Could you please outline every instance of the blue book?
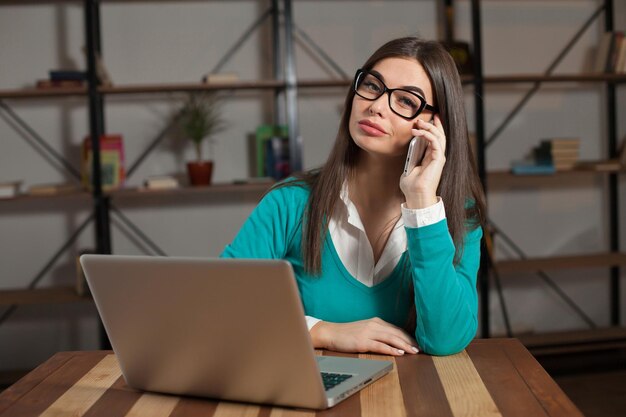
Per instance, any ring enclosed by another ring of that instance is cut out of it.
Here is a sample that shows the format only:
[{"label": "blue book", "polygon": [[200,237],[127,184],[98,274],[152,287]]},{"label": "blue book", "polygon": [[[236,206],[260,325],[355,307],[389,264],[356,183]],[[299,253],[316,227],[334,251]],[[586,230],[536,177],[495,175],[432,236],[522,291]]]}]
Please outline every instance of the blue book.
[{"label": "blue book", "polygon": [[290,175],[291,172],[289,146],[289,139],[285,137],[271,137],[266,141],[265,156],[265,174],[277,180],[283,179]]},{"label": "blue book", "polygon": [[554,174],[556,171],[555,167],[551,164],[537,164],[532,162],[522,161],[514,162],[512,164],[511,172],[516,175],[545,175]]},{"label": "blue book", "polygon": [[49,70],[49,77],[51,81],[77,80],[81,81],[86,80],[86,72],[77,70]]}]

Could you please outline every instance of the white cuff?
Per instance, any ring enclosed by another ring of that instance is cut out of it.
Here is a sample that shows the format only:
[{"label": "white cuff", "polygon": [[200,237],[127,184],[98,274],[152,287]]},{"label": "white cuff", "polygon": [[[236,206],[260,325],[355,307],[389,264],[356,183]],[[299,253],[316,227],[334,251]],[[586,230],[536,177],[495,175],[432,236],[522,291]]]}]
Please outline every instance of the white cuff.
[{"label": "white cuff", "polygon": [[406,203],[402,203],[401,208],[403,221],[406,227],[417,228],[434,224],[446,218],[445,210],[442,199],[439,195],[437,198],[437,203],[428,207],[420,209],[410,209],[406,207]]},{"label": "white cuff", "polygon": [[314,326],[322,320],[315,318],[311,316],[305,316],[306,323],[309,331],[311,330],[313,326]]}]

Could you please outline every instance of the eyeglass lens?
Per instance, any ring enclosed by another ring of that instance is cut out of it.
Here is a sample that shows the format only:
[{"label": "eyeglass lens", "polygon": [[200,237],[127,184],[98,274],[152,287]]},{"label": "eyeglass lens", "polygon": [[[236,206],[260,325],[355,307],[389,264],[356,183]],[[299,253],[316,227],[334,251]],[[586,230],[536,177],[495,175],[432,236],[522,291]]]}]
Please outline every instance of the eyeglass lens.
[{"label": "eyeglass lens", "polygon": [[[405,90],[393,89],[390,93],[389,103],[392,110],[403,117],[410,118],[416,117],[421,111],[425,103],[421,97],[411,92]],[[377,100],[387,89],[385,84],[373,75],[368,73],[362,73],[357,81],[356,89],[356,93],[363,98],[370,100]]]}]

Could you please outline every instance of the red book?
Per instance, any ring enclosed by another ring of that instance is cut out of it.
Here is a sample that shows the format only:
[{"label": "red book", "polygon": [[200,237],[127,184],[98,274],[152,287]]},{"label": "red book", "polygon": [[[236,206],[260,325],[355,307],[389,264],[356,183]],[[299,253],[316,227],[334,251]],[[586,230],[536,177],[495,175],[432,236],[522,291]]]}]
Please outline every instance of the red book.
[{"label": "red book", "polygon": [[[101,184],[104,190],[108,190],[118,188],[124,184],[125,176],[123,137],[119,134],[107,134],[100,137]],[[83,141],[81,149],[81,166],[82,182],[84,186],[90,188],[92,184],[92,146],[90,137],[86,137]]]}]

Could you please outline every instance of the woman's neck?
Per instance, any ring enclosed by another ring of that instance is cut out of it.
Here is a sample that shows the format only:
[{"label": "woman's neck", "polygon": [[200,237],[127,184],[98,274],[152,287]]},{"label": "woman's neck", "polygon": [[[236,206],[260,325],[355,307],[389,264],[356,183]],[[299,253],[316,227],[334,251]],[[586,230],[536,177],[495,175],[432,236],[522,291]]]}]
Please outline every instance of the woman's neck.
[{"label": "woman's neck", "polygon": [[379,207],[391,205],[398,205],[405,200],[399,186],[400,177],[402,173],[403,164],[403,157],[395,158],[380,158],[374,157],[363,152],[349,181],[349,191],[351,200],[360,206],[367,207]]}]

